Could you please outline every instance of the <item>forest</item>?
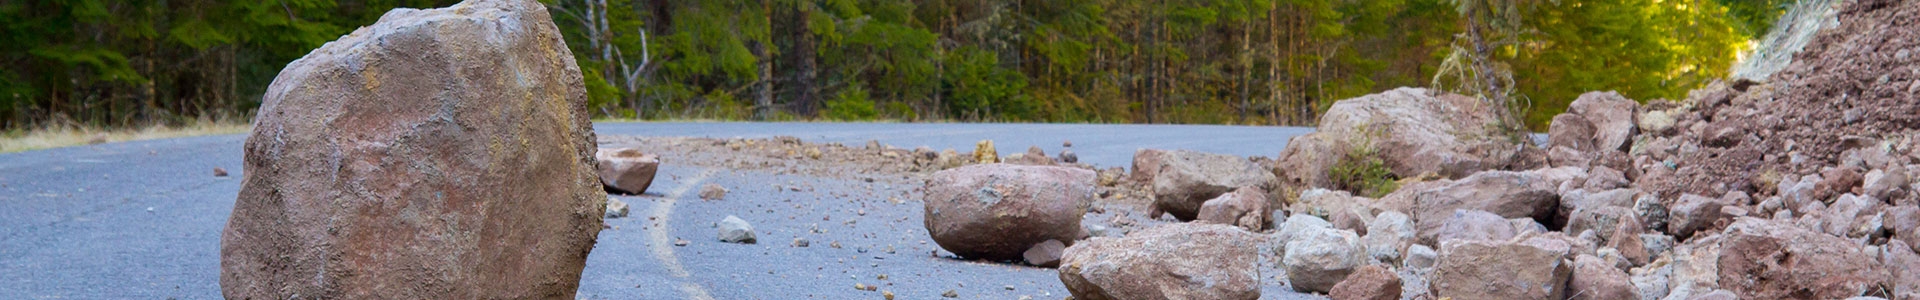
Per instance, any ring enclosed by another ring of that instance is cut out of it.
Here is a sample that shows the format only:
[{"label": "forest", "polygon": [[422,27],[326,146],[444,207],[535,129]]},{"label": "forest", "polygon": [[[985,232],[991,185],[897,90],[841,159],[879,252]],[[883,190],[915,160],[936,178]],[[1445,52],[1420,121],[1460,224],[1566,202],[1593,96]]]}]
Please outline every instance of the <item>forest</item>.
[{"label": "forest", "polygon": [[[593,115],[610,119],[656,119],[1248,124],[1253,125],[1309,125],[1334,101],[1403,86],[1431,87],[1499,100],[1526,129],[1539,131],[1580,92],[1612,89],[1639,101],[1682,98],[1688,90],[1723,77],[1752,41],[1762,35],[1791,0],[957,0],[544,0],[584,73]],[[132,127],[251,116],[265,88],[285,64],[397,7],[446,7],[452,0],[0,0],[0,131],[52,126]]]}]

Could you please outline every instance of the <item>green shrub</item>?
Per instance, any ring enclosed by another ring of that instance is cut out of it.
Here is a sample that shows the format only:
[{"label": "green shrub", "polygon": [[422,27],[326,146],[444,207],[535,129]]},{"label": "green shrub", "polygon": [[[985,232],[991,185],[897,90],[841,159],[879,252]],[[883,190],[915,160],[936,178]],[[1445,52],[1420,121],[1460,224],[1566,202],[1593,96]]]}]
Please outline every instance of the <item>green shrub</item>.
[{"label": "green shrub", "polygon": [[873,101],[869,97],[868,92],[864,87],[856,86],[843,90],[826,103],[827,107],[826,118],[834,120],[867,121],[876,119],[878,113]]},{"label": "green shrub", "polygon": [[1350,148],[1327,172],[1334,189],[1347,191],[1360,196],[1378,198],[1392,192],[1398,188],[1397,177],[1384,163],[1377,150],[1369,143],[1361,142]]}]

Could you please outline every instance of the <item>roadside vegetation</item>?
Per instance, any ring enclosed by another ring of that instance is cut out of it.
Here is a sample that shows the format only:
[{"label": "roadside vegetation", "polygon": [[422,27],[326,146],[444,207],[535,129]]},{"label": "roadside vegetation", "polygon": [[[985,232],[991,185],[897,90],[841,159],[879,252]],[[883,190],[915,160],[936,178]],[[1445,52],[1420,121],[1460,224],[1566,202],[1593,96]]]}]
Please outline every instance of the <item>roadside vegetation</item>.
[{"label": "roadside vegetation", "polygon": [[[1787,0],[1380,0],[1124,1],[888,0],[646,1],[624,0],[543,0],[559,25],[585,76],[591,111],[599,118],[627,119],[976,121],[1308,125],[1334,101],[1402,86],[1432,86],[1472,94],[1494,94],[1514,108],[1515,126],[1539,131],[1581,91],[1616,90],[1633,99],[1681,98],[1686,91],[1721,77],[1747,41],[1762,34]],[[29,0],[0,2],[0,129],[19,137],[38,128],[91,128],[184,127],[204,117],[243,119],[257,109],[259,96],[288,62],[399,7],[439,7],[456,0],[301,0],[271,1]],[[1464,38],[1471,28],[1485,29],[1479,41]]]}]

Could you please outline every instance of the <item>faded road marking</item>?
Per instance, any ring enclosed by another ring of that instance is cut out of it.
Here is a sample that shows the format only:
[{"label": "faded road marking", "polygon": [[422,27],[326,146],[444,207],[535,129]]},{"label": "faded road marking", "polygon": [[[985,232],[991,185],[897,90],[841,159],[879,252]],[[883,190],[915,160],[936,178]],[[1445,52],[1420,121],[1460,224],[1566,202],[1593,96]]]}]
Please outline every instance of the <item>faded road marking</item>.
[{"label": "faded road marking", "polygon": [[[651,211],[651,220],[657,225],[652,230],[648,230],[651,251],[673,277],[687,279],[690,275],[678,260],[673,248],[674,240],[668,235],[671,230],[669,219],[676,201],[716,172],[712,169],[706,169],[674,189],[654,205]],[[680,285],[680,290],[687,295],[689,299],[710,300],[714,299],[703,288],[691,281],[683,281]]]}]

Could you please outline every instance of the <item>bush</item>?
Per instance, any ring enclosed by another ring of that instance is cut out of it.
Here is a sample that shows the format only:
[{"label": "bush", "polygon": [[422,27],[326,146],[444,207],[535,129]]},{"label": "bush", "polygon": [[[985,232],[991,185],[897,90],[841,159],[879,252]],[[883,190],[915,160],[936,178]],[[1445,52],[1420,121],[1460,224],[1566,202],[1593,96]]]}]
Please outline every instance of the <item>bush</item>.
[{"label": "bush", "polygon": [[856,86],[843,90],[826,103],[828,109],[825,113],[827,118],[833,120],[868,121],[876,119],[878,113],[873,101],[869,97],[868,92],[864,87]]},{"label": "bush", "polygon": [[1360,196],[1378,198],[1392,192],[1398,188],[1397,177],[1391,170],[1386,167],[1377,150],[1370,143],[1361,142],[1350,148],[1328,171],[1328,177],[1334,189],[1347,191]]}]

